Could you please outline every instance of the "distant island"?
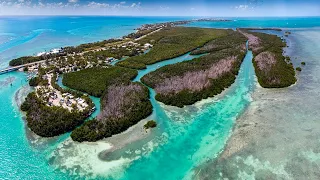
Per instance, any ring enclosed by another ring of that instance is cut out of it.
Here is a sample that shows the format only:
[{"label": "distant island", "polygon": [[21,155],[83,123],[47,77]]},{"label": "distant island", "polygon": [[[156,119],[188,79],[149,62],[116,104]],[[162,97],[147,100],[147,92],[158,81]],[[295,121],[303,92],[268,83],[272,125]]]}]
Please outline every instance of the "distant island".
[{"label": "distant island", "polygon": [[[290,86],[296,82],[294,67],[283,54],[283,49],[287,45],[279,37],[263,33],[253,32],[254,28],[247,29],[241,28],[235,31],[230,29],[219,29],[184,27],[178,26],[195,21],[229,21],[216,19],[197,19],[199,20],[182,21],[145,25],[137,29],[137,32],[127,35],[120,39],[112,39],[91,43],[84,44],[74,47],[65,47],[53,52],[45,52],[35,56],[20,57],[9,62],[11,66],[25,65],[23,70],[29,74],[30,85],[35,87],[35,92],[30,93],[20,109],[27,112],[27,123],[29,128],[38,135],[45,137],[55,136],[71,131],[71,138],[75,141],[81,142],[86,141],[96,141],[122,132],[143,119],[147,118],[152,112],[152,108],[148,87],[154,89],[156,93],[156,100],[168,105],[180,107],[193,104],[198,101],[217,95],[230,86],[235,80],[247,50],[246,41],[255,56],[253,62],[259,83],[264,88],[280,88]],[[145,69],[149,65],[160,62],[186,54],[187,53],[200,56],[191,60],[162,67],[142,77],[141,82],[132,82],[141,69]],[[87,94],[101,98],[101,113],[95,118],[84,122],[96,108]],[[62,83],[74,90],[65,90],[56,83],[58,77],[64,73]],[[155,127],[154,123],[149,127]]]}]

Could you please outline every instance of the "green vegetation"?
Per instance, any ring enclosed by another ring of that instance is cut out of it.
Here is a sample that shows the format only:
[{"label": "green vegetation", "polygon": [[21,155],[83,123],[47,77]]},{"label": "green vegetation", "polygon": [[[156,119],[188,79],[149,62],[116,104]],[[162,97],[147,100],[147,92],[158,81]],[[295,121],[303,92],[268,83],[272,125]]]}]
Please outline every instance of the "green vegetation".
[{"label": "green vegetation", "polygon": [[107,86],[117,82],[123,82],[128,81],[134,79],[137,75],[137,71],[135,70],[125,68],[121,67],[109,67],[107,68],[91,68],[75,72],[65,74],[63,78],[63,84],[73,89],[88,93],[89,94],[98,97],[102,96],[104,91],[106,90]]},{"label": "green vegetation", "polygon": [[306,65],[306,63],[305,62],[301,62],[301,65]]},{"label": "green vegetation", "polygon": [[119,67],[109,67],[107,68],[92,68],[83,70],[76,72],[65,74],[63,79],[63,83],[70,88],[82,91],[98,97],[101,96],[101,112],[97,118],[86,122],[80,127],[73,131],[71,135],[72,139],[79,142],[86,141],[94,141],[120,133],[127,129],[152,113],[152,106],[149,100],[149,92],[147,88],[140,83],[134,83],[130,81],[138,75],[136,70]]},{"label": "green vegetation", "polygon": [[61,107],[52,107],[46,106],[44,102],[38,98],[34,92],[28,95],[25,101],[21,106],[21,110],[27,112],[27,119],[26,117],[28,127],[34,132],[38,135],[44,137],[51,137],[59,135],[71,131],[81,124],[83,123],[89,112],[87,111],[83,112],[73,111],[71,112]]},{"label": "green vegetation", "polygon": [[24,57],[22,57],[11,60],[9,63],[10,66],[16,66],[24,64],[36,62],[42,60],[40,57],[26,56]]},{"label": "green vegetation", "polygon": [[101,48],[106,46],[106,44],[119,42],[123,40],[121,39],[109,39],[107,40],[99,41],[91,43],[88,43],[82,44],[78,46],[71,46],[65,47],[64,46],[63,51],[70,54],[75,53],[83,52],[83,51],[92,49],[93,48]]},{"label": "green vegetation", "polygon": [[302,68],[300,67],[296,67],[297,72],[298,71],[302,71]]},{"label": "green vegetation", "polygon": [[157,124],[154,120],[151,120],[147,122],[144,126],[145,129],[154,128],[158,125]]},{"label": "green vegetation", "polygon": [[33,87],[38,86],[38,85],[40,82],[40,78],[38,77],[34,77],[29,80],[29,85]]},{"label": "green vegetation", "polygon": [[141,37],[147,34],[152,32],[154,30],[152,29],[148,30],[140,30],[136,32],[132,33],[129,34],[123,37],[123,38],[127,38],[136,39]]},{"label": "green vegetation", "polygon": [[88,60],[89,60],[93,59],[105,61],[107,57],[113,57],[117,59],[120,59],[125,56],[134,56],[139,54],[137,50],[136,49],[128,50],[127,48],[121,47],[120,48],[114,49],[111,48],[109,49],[98,51],[90,51],[84,54],[85,58],[86,56]]},{"label": "green vegetation", "polygon": [[191,54],[192,55],[198,55],[208,53],[216,52],[221,50],[230,49],[237,49],[244,52],[246,50],[246,46],[245,43],[247,39],[244,36],[237,32],[227,29],[229,30],[224,30],[225,34],[225,35],[214,39],[211,41],[205,44],[205,46],[199,48],[192,51]]},{"label": "green vegetation", "polygon": [[153,64],[157,62],[176,57],[184,54],[197,48],[198,47],[202,46],[209,41],[215,38],[227,35],[225,30],[198,28],[175,27],[173,28],[166,28],[142,39],[138,43],[142,44],[149,43],[154,45],[152,49],[146,54],[141,55],[132,57],[124,61],[117,63],[117,65],[130,68],[137,69],[142,69],[146,68],[146,65]]},{"label": "green vegetation", "polygon": [[251,32],[247,31],[247,33],[251,34],[260,39],[259,47],[253,49],[254,59],[253,61],[257,78],[259,83],[262,87],[269,88],[281,88],[290,86],[296,82],[295,73],[293,65],[286,63],[290,61],[290,57],[283,57],[283,48],[286,47],[286,43],[281,40],[278,36],[263,33]]},{"label": "green vegetation", "polygon": [[285,59],[288,64],[291,60],[290,56],[285,56]]},{"label": "green vegetation", "polygon": [[[106,44],[116,43],[124,40],[120,39],[108,39],[110,40],[105,40],[92,43],[88,43],[82,44],[78,46],[70,46],[62,48],[61,47],[62,52],[55,54],[47,54],[40,56],[26,56],[17,58],[10,61],[9,64],[11,66],[16,66],[35,62],[52,58],[59,58],[68,54],[79,53],[97,48],[104,48],[108,45]],[[98,52],[97,54],[108,54],[115,55],[112,57],[120,58],[123,56],[119,56],[122,54],[130,56],[132,55],[136,55],[136,51],[126,51],[125,48],[121,48],[114,50],[115,49],[110,49],[106,50],[103,52]],[[119,52],[114,52],[117,51]]]},{"label": "green vegetation", "polygon": [[278,28],[244,28],[247,30],[265,30],[278,31],[282,31],[282,29]]},{"label": "green vegetation", "polygon": [[181,107],[185,105],[190,105],[202,99],[215,96],[231,85],[233,83],[240,68],[241,63],[245,55],[245,47],[246,39],[241,33],[225,30],[228,36],[218,38],[208,43],[203,47],[191,52],[194,54],[199,54],[208,53],[208,54],[199,58],[171,65],[165,66],[157,70],[146,75],[142,79],[143,83],[153,88],[157,91],[156,99],[166,104]]},{"label": "green vegetation", "polygon": [[[76,110],[70,111],[62,107],[52,106],[47,106],[46,103],[47,99],[44,101],[37,96],[35,92],[29,94],[21,106],[21,110],[27,112],[26,116],[27,116],[28,127],[34,132],[40,136],[45,137],[50,137],[59,135],[71,131],[83,123],[85,119],[89,116],[94,105],[92,101],[88,96],[76,91],[68,89],[69,90],[65,90],[56,84],[56,75],[54,75],[51,80],[51,85],[62,93],[71,93],[75,97],[84,99],[88,106],[85,110],[80,112]],[[29,82],[30,86],[36,86],[38,85],[43,86],[48,85],[48,80],[44,80],[39,77],[33,77]]]},{"label": "green vegetation", "polygon": [[126,82],[128,83],[115,84],[109,87],[102,98],[101,102],[102,112],[97,118],[90,121],[85,122],[82,126],[74,130],[71,135],[72,139],[79,142],[88,141],[96,141],[122,132],[126,130],[130,127],[138,122],[142,119],[148,117],[152,112],[152,106],[149,100],[149,92],[147,88],[140,83]]},{"label": "green vegetation", "polygon": [[29,81],[29,85],[33,87],[40,85],[43,86],[47,86],[48,84],[48,80],[45,80],[39,77],[32,77]]}]

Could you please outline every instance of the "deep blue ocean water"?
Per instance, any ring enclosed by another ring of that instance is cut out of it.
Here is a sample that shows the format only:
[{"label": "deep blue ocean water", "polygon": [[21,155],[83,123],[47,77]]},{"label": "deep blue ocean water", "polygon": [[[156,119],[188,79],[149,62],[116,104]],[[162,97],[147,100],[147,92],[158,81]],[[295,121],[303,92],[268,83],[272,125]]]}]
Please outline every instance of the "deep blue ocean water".
[{"label": "deep blue ocean water", "polygon": [[[153,102],[156,110],[156,120],[160,123],[159,134],[166,139],[158,143],[155,139],[145,143],[149,145],[151,141],[160,144],[138,159],[129,163],[124,169],[120,177],[127,179],[140,179],[147,176],[153,179],[179,179],[192,176],[193,169],[208,160],[216,157],[226,141],[236,119],[245,109],[250,102],[250,95],[254,82],[250,52],[247,57],[235,84],[220,97],[212,100],[206,100],[203,104],[187,107],[182,111],[161,106],[158,102]],[[0,17],[0,67],[3,68],[7,66],[10,59],[24,55],[32,55],[38,52],[66,46],[112,38],[120,37],[131,32],[142,24],[187,19],[191,18],[165,17],[161,18],[156,17],[43,17]],[[70,179],[69,173],[54,169],[50,164],[48,157],[65,137],[40,149],[32,147],[26,135],[25,122],[21,119],[21,114],[14,100],[16,91],[26,84],[24,73],[13,72],[6,74],[0,75],[0,128],[1,149],[0,156],[0,178],[17,179]],[[306,18],[232,18],[232,22],[196,22],[187,26],[225,28],[248,27],[271,27],[307,29],[318,29],[320,25],[320,18]],[[85,164],[88,162],[80,162]]]}]

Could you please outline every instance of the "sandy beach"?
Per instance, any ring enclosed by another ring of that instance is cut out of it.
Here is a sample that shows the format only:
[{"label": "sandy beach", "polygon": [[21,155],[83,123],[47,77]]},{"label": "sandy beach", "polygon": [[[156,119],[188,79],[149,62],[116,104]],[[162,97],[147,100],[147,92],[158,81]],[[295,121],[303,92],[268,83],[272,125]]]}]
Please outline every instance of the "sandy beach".
[{"label": "sandy beach", "polygon": [[[126,158],[125,155],[118,156],[118,154],[114,152],[128,145],[137,141],[142,140],[146,138],[150,135],[152,130],[145,130],[143,126],[149,119],[144,119],[124,132],[120,134],[95,142],[84,142],[80,143],[72,141],[70,137],[59,145],[48,157],[49,161],[55,168],[69,173],[72,175],[85,175],[95,179],[96,176],[105,177],[109,177],[116,178],[117,176],[121,176],[121,173],[126,166],[134,159]],[[132,152],[135,156],[140,153],[136,152]]]}]

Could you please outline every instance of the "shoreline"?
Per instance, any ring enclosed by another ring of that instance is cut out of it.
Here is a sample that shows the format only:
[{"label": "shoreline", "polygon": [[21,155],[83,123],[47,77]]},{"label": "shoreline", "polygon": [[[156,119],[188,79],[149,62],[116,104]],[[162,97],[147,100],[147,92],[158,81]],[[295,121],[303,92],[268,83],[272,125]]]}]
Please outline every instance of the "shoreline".
[{"label": "shoreline", "polygon": [[[147,132],[141,131],[141,126],[143,127],[144,123],[146,119],[138,121],[139,123],[131,127],[126,131],[122,133],[112,136],[112,137],[101,140],[94,143],[89,143],[85,142],[80,146],[88,146],[87,149],[90,149],[89,152],[95,152],[100,151],[97,156],[98,160],[104,161],[104,157],[107,157],[109,153],[113,152],[126,146],[127,145],[145,138],[151,135]],[[64,155],[66,153],[60,153],[59,150],[61,149],[65,151],[73,151],[78,148],[79,148],[78,143],[71,141],[70,142],[70,138],[61,143],[57,149],[54,151],[58,153],[55,158],[60,155]],[[213,100],[215,98],[208,98],[204,99],[190,106],[195,106],[200,105]],[[234,134],[235,129],[232,129],[229,136],[230,136],[225,144],[227,145]],[[89,155],[84,153],[81,157],[74,156],[74,158],[83,158],[85,159],[90,158]],[[219,94],[217,98],[222,97],[226,92],[228,88]],[[247,110],[245,110],[238,119],[243,117]],[[223,148],[219,154],[224,154],[225,148]],[[233,128],[235,128],[238,120],[235,123]],[[69,161],[73,157],[68,157]],[[97,146],[92,146],[89,148],[90,145],[95,145]],[[59,165],[64,166],[63,163]],[[127,138],[129,135],[129,139]],[[64,158],[63,156],[60,158]]]},{"label": "shoreline", "polygon": [[[286,120],[284,116],[286,113],[281,114],[281,109],[285,109],[288,107],[293,108],[294,104],[285,106],[281,104],[289,104],[291,99],[296,99],[291,93],[300,94],[301,88],[304,84],[297,82],[306,81],[300,72],[296,74],[297,81],[293,84],[284,88],[262,88],[257,81],[257,77],[255,77],[256,85],[254,90],[252,93],[252,101],[246,109],[236,121],[229,137],[222,151],[217,158],[200,166],[195,169],[195,179],[209,179],[210,177],[231,178],[239,177],[242,173],[249,173],[249,168],[253,169],[251,172],[252,177],[261,177],[261,171],[270,171],[268,175],[263,175],[270,178],[276,176],[270,176],[271,174],[286,178],[293,178],[290,175],[290,170],[286,169],[288,165],[292,160],[288,160],[281,161],[282,156],[288,156],[286,151],[281,151],[277,146],[285,145],[292,138],[289,136],[281,136],[280,134],[288,130],[285,127],[288,122],[281,122]],[[293,60],[296,55],[293,51],[291,46],[286,48],[285,55],[290,56]],[[297,63],[301,61],[295,59],[292,63]],[[276,150],[280,151],[277,153],[272,153]],[[272,144],[274,140],[278,144]],[[280,109],[273,109],[280,106]],[[287,50],[292,53],[287,54]],[[281,123],[277,123],[277,118]],[[278,139],[270,139],[274,136],[273,138],[280,138]],[[224,170],[228,168],[229,172]],[[283,126],[284,130],[280,130]],[[267,148],[271,148],[269,152]],[[272,113],[275,113],[273,118]],[[290,114],[294,116],[295,113]]]},{"label": "shoreline", "polygon": [[28,85],[24,85],[15,93],[14,98],[14,102],[18,109],[22,120],[24,125],[25,135],[28,142],[31,146],[37,149],[41,149],[44,148],[50,144],[55,142],[59,140],[63,135],[49,138],[42,137],[36,134],[32,131],[30,129],[27,124],[26,117],[26,113],[20,110],[20,106],[26,97],[29,93],[34,91],[34,89]]},{"label": "shoreline", "polygon": [[[149,120],[152,115],[150,115],[150,116],[146,118],[141,120],[135,125],[131,127],[127,130],[121,133],[108,138],[105,138],[101,140],[97,141],[98,142],[106,142],[112,144],[112,149],[108,150],[105,153],[114,151],[123,147],[129,144],[147,137],[150,133],[151,130],[144,130],[143,125]],[[28,140],[33,147],[38,147],[51,142],[56,141],[62,137],[63,136],[65,136],[65,134],[48,138],[42,137],[37,135],[28,128],[27,123],[25,119],[26,113],[22,111],[19,109],[20,114],[23,121],[24,121],[25,133]],[[15,94],[14,99],[15,105],[19,108],[25,98],[29,93],[34,91],[34,89],[28,85],[25,85],[20,88]],[[125,136],[129,136],[131,138],[127,139]],[[90,143],[88,142],[83,142],[86,143]],[[121,143],[118,142],[120,141]]]},{"label": "shoreline", "polygon": [[[247,119],[251,119],[248,117],[252,117],[255,112],[257,112],[257,107],[256,103],[259,103],[259,99],[265,94],[271,93],[271,95],[275,91],[287,90],[294,87],[298,84],[299,78],[296,72],[296,82],[287,87],[281,88],[265,88],[260,85],[258,81],[257,76],[255,76],[255,87],[251,95],[252,101],[246,109],[237,119],[232,130],[223,150],[218,157],[218,161],[225,159],[235,154],[248,145],[250,139],[242,139],[244,135],[248,133],[249,131],[253,131],[256,126],[257,126],[258,122],[247,122]],[[250,30],[267,30],[280,31],[284,31],[287,29],[277,28],[244,28]],[[287,55],[294,59],[285,52],[288,50],[290,50],[291,46],[283,48],[283,56]],[[252,138],[251,136],[247,138]],[[278,37],[281,37],[276,34]],[[287,37],[286,40],[287,42]],[[273,99],[276,100],[278,99]],[[251,133],[254,134],[256,133]]]},{"label": "shoreline", "polygon": [[[295,87],[297,86],[300,79],[298,75],[300,74],[296,73],[296,82],[287,87],[281,88],[263,88],[258,82],[257,77],[255,77],[255,83],[256,85],[253,92],[252,93],[252,101],[246,109],[236,121],[232,130],[232,133],[218,159],[225,159],[240,151],[244,146],[248,145],[249,139],[244,139],[248,141],[247,142],[239,143],[241,140],[242,133],[250,131],[250,126],[255,126],[251,128],[253,128],[257,126],[258,122],[247,122],[247,119],[251,119],[248,117],[252,117],[255,112],[257,112],[257,107],[256,103],[259,103],[259,99],[265,94],[271,94],[276,93],[273,91],[290,91],[290,89]],[[284,49],[284,51],[283,55],[288,56],[293,59],[294,59],[292,55],[292,54],[285,53],[289,50],[291,50],[291,45],[282,49]],[[258,30],[265,30],[263,29],[257,29],[251,28],[249,29]],[[280,29],[280,31],[284,31],[287,29]],[[275,100],[276,101],[278,99],[269,99],[271,100]],[[271,30],[272,29],[266,28],[267,30]],[[279,29],[275,30],[279,32]],[[287,40],[289,38],[286,38],[286,42]]]}]

